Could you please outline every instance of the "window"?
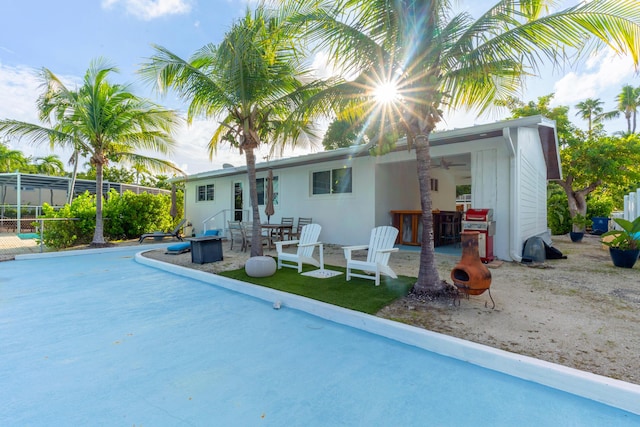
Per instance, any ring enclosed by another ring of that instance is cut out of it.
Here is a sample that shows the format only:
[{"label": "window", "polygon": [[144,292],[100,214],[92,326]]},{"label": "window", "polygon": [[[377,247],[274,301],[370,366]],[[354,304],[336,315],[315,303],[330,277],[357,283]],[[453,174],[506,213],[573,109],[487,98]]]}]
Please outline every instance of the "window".
[{"label": "window", "polygon": [[197,201],[210,201],[214,200],[214,184],[207,184],[209,185],[198,186],[197,189]]},{"label": "window", "polygon": [[335,169],[328,171],[313,172],[312,177],[312,194],[315,195],[342,193],[352,193],[352,167],[346,167],[339,169]]},{"label": "window", "polygon": [[[266,196],[266,186],[268,182],[266,178],[256,178],[256,184],[258,200],[258,205],[266,205],[265,194]],[[273,190],[274,192],[273,197],[274,197],[273,201],[274,205],[278,205],[278,197],[279,191],[278,180],[278,176],[274,176],[273,181]]]},{"label": "window", "polygon": [[430,190],[434,192],[438,192],[438,179],[431,178],[430,181]]}]

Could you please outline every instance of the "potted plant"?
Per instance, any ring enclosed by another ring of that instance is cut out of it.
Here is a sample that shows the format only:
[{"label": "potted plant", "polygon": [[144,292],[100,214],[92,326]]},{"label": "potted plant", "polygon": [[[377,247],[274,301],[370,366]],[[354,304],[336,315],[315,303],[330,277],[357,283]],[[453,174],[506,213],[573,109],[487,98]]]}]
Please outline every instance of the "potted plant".
[{"label": "potted plant", "polygon": [[621,218],[613,218],[622,230],[612,230],[607,232],[602,235],[602,243],[609,246],[610,255],[615,266],[626,268],[632,268],[637,260],[640,253],[640,216],[632,222]]},{"label": "potted plant", "polygon": [[581,214],[577,213],[571,220],[572,224],[572,230],[570,233],[570,237],[573,242],[579,242],[583,239],[585,231],[587,226],[591,225],[591,221]]}]

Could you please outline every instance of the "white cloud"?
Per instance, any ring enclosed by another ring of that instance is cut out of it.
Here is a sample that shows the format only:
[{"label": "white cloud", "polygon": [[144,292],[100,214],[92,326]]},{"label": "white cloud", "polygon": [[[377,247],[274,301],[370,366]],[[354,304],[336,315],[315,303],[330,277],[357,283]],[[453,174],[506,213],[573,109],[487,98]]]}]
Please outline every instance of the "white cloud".
[{"label": "white cloud", "polygon": [[108,9],[113,7],[118,4],[123,4],[127,12],[139,18],[147,21],[167,15],[178,14],[185,14],[191,12],[191,4],[189,0],[102,0],[102,7]]},{"label": "white cloud", "polygon": [[632,62],[630,58],[617,55],[612,52],[605,52],[605,53],[589,58],[586,64],[586,69],[581,72],[571,72],[567,74],[555,83],[554,88],[555,95],[553,105],[572,105],[588,98],[601,98],[603,93],[610,90],[619,90],[625,82],[625,79],[629,79],[633,75],[634,71]]},{"label": "white cloud", "polygon": [[40,83],[37,77],[37,70],[27,67],[11,67],[0,64],[0,91],[3,95],[3,102],[0,103],[0,118],[14,119],[24,121],[33,122],[38,120],[35,103],[39,94],[39,89]]},{"label": "white cloud", "polygon": [[[41,83],[38,76],[38,70],[24,66],[11,67],[0,64],[0,91],[3,95],[0,104],[0,119],[9,119],[40,124],[36,104],[37,99],[42,92]],[[26,156],[44,156],[52,153],[48,145],[42,144],[35,146],[13,138],[8,138],[5,142],[12,149],[20,150]],[[57,75],[67,87],[73,88],[80,79],[72,76],[65,76]],[[54,151],[64,163],[70,158],[70,153],[57,147]]]},{"label": "white cloud", "polygon": [[[37,77],[37,70],[25,66],[13,67],[7,66],[0,64],[0,93],[2,93],[2,102],[0,102],[0,119],[9,119],[22,121],[32,123],[39,123],[36,105],[36,101],[40,91],[40,82]],[[7,144],[9,148],[22,151],[25,156],[39,156],[50,154],[49,147],[37,147],[29,145],[14,138],[2,138],[2,142]]]}]

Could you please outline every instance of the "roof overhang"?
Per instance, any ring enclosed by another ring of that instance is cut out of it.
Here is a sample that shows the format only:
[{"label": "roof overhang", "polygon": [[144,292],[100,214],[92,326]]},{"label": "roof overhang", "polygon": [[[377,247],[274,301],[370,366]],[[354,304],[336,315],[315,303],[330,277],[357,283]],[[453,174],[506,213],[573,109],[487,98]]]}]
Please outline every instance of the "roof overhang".
[{"label": "roof overhang", "polygon": [[[539,133],[543,152],[547,166],[547,179],[561,179],[561,172],[555,122],[539,115],[457,129],[435,132],[429,136],[429,143],[432,147],[502,137],[504,127],[512,128],[525,127],[537,128]],[[347,160],[354,157],[369,156],[370,144],[362,144],[355,146],[282,159],[273,160],[256,164],[256,172],[261,172],[270,169],[279,169],[335,160]],[[186,180],[193,181],[236,175],[247,172],[246,165],[236,167],[229,167],[171,179],[170,181],[178,182]],[[408,149],[406,139],[401,139],[396,144],[394,151],[400,151]]]}]

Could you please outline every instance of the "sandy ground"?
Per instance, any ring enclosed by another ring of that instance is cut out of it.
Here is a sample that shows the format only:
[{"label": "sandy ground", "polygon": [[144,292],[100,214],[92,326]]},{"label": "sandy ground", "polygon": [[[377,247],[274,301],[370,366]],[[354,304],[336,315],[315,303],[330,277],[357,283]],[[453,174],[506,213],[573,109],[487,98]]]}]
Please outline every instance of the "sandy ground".
[{"label": "sandy ground", "polygon": [[[632,269],[617,268],[612,264],[607,250],[602,247],[597,236],[588,236],[580,243],[572,243],[567,236],[554,236],[553,245],[569,258],[562,260],[548,260],[543,264],[531,267],[509,261],[492,270],[491,294],[497,306],[493,310],[487,293],[461,300],[458,306],[450,301],[423,302],[410,298],[403,298],[380,311],[379,316],[509,351],[530,356],[640,385],[640,329],[640,262]],[[229,242],[224,243],[224,261],[204,265],[192,264],[189,253],[178,255],[166,255],[162,249],[146,252],[149,257],[214,273],[242,267],[248,257],[247,253],[229,249]],[[390,264],[398,274],[416,277],[418,272],[419,252],[400,251],[392,254]],[[450,271],[459,260],[458,257],[437,254],[440,276],[451,284]],[[325,245],[324,256],[325,264],[345,266],[343,251],[338,246]],[[275,255],[275,251],[265,250],[265,255]]]}]

